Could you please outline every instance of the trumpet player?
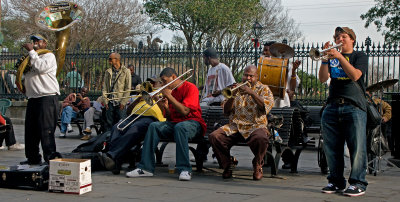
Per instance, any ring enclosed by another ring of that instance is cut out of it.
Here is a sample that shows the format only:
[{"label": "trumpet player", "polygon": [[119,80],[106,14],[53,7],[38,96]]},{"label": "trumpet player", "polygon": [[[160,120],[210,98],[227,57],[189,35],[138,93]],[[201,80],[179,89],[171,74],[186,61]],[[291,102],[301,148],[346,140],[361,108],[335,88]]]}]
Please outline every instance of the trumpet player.
[{"label": "trumpet player", "polygon": [[[125,106],[127,103],[129,98],[131,87],[131,74],[129,69],[120,63],[121,57],[119,53],[110,53],[108,60],[111,67],[106,70],[104,77],[103,85],[102,89],[103,97],[103,101],[105,104],[105,122],[104,126],[106,131],[111,130],[112,126],[125,116]],[[115,98],[110,101],[106,98]],[[118,93],[111,93],[116,92]],[[108,94],[108,96],[105,95]]]},{"label": "trumpet player", "polygon": [[30,37],[34,44],[28,43],[23,45],[24,48],[29,51],[31,69],[25,74],[25,84],[26,92],[25,94],[28,98],[28,102],[26,111],[25,126],[25,153],[27,160],[20,163],[23,164],[40,164],[42,158],[39,152],[39,143],[41,143],[45,162],[49,162],[49,158],[56,150],[56,146],[54,134],[58,117],[59,103],[58,104],[59,86],[56,76],[57,68],[56,56],[52,53],[49,53],[38,55],[37,50],[47,48],[47,39],[41,35],[37,34]]},{"label": "trumpet player", "polygon": [[242,82],[247,82],[251,85],[242,85],[236,95],[234,93],[238,90],[233,90],[233,96],[223,102],[223,109],[225,114],[229,114],[230,119],[229,123],[216,130],[209,135],[209,139],[215,154],[220,164],[224,170],[222,176],[224,179],[232,177],[232,165],[233,163],[230,156],[230,149],[238,140],[245,140],[249,146],[255,157],[253,159],[253,179],[258,180],[262,179],[263,173],[262,169],[264,156],[266,154],[270,135],[267,129],[267,115],[273,106],[274,105],[273,94],[267,85],[265,85],[258,81],[257,66],[251,65],[246,67],[242,78]]},{"label": "trumpet player", "polygon": [[[330,193],[343,192],[344,195],[353,196],[359,196],[364,194],[368,184],[365,178],[367,166],[366,133],[367,114],[366,111],[365,90],[364,78],[368,67],[368,58],[366,54],[362,52],[353,50],[356,40],[356,35],[353,30],[347,27],[336,27],[333,38],[336,44],[342,44],[341,51],[334,49],[324,51],[325,55],[322,61],[319,72],[319,80],[323,83],[331,78],[329,89],[329,94],[326,107],[322,114],[321,121],[321,125],[322,135],[324,139],[324,148],[330,173],[328,177],[328,185],[322,189],[322,193]],[[346,185],[346,181],[344,175],[344,152],[343,148],[346,141],[348,148],[349,147],[351,168],[350,175],[348,179],[349,186],[345,191]],[[324,44],[324,49],[328,48],[332,45],[328,42]]]}]

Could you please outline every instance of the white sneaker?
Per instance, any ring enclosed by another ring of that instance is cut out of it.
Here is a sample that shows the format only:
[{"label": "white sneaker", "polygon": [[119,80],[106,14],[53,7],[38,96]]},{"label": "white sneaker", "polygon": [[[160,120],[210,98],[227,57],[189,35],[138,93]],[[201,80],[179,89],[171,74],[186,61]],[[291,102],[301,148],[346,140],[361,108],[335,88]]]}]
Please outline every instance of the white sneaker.
[{"label": "white sneaker", "polygon": [[60,138],[66,138],[66,133],[64,133],[60,132],[59,137]]},{"label": "white sneaker", "polygon": [[69,133],[73,132],[73,128],[72,128],[71,124],[68,124],[67,126],[67,130]]},{"label": "white sneaker", "polygon": [[191,173],[188,172],[190,171],[182,171],[179,176],[179,180],[182,181],[190,181],[191,179]]},{"label": "white sneaker", "polygon": [[131,171],[126,173],[126,177],[149,177],[153,176],[153,173],[149,172],[146,171],[139,168],[137,168]]},{"label": "white sneaker", "polygon": [[5,146],[1,146],[0,149],[1,150],[5,150]]},{"label": "white sneaker", "polygon": [[25,145],[23,144],[17,143],[8,147],[8,150],[12,151],[21,150],[25,149]]}]

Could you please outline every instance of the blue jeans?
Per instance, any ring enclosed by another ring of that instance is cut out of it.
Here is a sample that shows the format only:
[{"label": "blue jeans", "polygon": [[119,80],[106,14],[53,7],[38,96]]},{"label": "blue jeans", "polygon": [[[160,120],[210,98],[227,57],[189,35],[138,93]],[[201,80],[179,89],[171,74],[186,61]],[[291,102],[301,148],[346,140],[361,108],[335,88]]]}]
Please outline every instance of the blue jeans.
[{"label": "blue jeans", "polygon": [[77,116],[77,112],[75,112],[71,106],[68,106],[63,109],[61,117],[61,126],[60,131],[61,133],[65,133],[67,129],[67,125],[71,123],[72,118],[76,118]]},{"label": "blue jeans", "polygon": [[160,138],[167,138],[175,140],[176,144],[176,168],[179,172],[183,171],[187,171],[191,172],[192,170],[189,159],[189,150],[188,141],[194,137],[202,135],[202,129],[200,124],[196,121],[192,120],[180,122],[179,123],[165,122],[155,122],[151,123],[146,134],[142,149],[141,160],[137,167],[152,173],[154,173],[155,167],[155,149],[157,148]]},{"label": "blue jeans", "polygon": [[321,123],[322,134],[324,141],[324,146],[323,148],[325,152],[330,173],[328,177],[328,181],[333,184],[342,189],[346,188],[346,182],[344,176],[344,143],[346,142],[349,149],[350,155],[351,169],[350,176],[348,180],[349,184],[357,186],[365,190],[368,184],[365,178],[366,174],[367,164],[366,131],[367,113],[354,105],[348,104],[343,104],[329,103],[326,107],[322,114]]},{"label": "blue jeans", "polygon": [[[126,128],[125,130],[121,131],[116,128],[118,124],[114,125],[111,131],[111,135],[110,148],[108,152],[107,152],[114,160],[118,160],[122,156],[134,146],[139,144],[144,138],[148,128],[151,123],[157,120],[153,117],[142,116]],[[128,123],[132,121],[137,115],[133,115],[123,123],[120,126],[120,128],[124,127]]]}]

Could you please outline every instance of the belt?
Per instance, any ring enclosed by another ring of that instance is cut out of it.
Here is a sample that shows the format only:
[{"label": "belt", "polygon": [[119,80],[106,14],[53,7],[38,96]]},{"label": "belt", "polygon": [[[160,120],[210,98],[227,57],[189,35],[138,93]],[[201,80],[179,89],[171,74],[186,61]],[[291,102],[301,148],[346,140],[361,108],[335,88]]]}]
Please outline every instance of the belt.
[{"label": "belt", "polygon": [[330,99],[328,103],[333,103],[342,105],[340,104],[353,104],[353,102],[347,99],[343,98],[332,98],[334,99]]}]

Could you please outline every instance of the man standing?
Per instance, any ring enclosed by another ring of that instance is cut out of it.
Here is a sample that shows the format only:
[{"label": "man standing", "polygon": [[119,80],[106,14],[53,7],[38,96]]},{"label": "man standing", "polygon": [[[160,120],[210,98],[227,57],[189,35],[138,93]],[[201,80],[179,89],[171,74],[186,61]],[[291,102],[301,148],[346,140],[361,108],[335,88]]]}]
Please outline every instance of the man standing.
[{"label": "man standing", "polygon": [[[104,78],[102,92],[106,110],[105,115],[105,131],[111,130],[112,126],[125,116],[125,111],[124,109],[127,102],[128,102],[130,93],[126,91],[131,90],[131,77],[130,70],[123,66],[120,61],[121,57],[119,53],[111,53],[109,57],[109,63],[112,67],[106,70]],[[113,92],[113,94],[108,94],[108,96],[104,95],[107,93],[110,93]],[[114,99],[110,101],[106,98]]]},{"label": "man standing", "polygon": [[50,155],[56,152],[56,147],[54,135],[57,123],[59,106],[58,101],[59,89],[59,85],[56,78],[57,66],[55,55],[52,53],[47,53],[39,55],[35,50],[46,49],[47,45],[47,39],[38,34],[30,37],[34,44],[28,43],[23,45],[24,48],[29,51],[30,61],[31,67],[25,75],[25,80],[24,82],[28,99],[25,121],[25,153],[27,160],[20,163],[23,164],[41,164],[41,156],[39,152],[39,142],[42,146],[44,161],[48,163]]},{"label": "man standing", "polygon": [[129,71],[130,69],[131,77],[131,89],[134,90],[135,90],[137,85],[142,83],[142,81],[140,77],[140,75],[139,77],[136,73],[135,75],[135,70],[133,65],[131,64],[129,64],[128,67]]},{"label": "man standing", "polygon": [[[132,177],[153,176],[155,168],[155,161],[154,152],[159,142],[160,138],[170,138],[175,140],[176,144],[176,168],[180,173],[179,180],[187,181],[191,180],[191,174],[192,168],[189,159],[189,151],[188,140],[205,134],[206,129],[206,125],[201,115],[201,109],[199,103],[199,92],[196,86],[189,82],[178,79],[161,91],[162,95],[164,96],[163,101],[158,103],[168,121],[162,122],[154,122],[149,125],[143,145],[141,160],[136,169],[127,173],[126,177]],[[164,85],[165,85],[177,78],[177,74],[173,68],[164,68],[160,74],[161,79]]]},{"label": "man standing", "polygon": [[214,48],[207,48],[203,53],[203,59],[206,66],[211,65],[211,68],[208,70],[206,82],[204,85],[202,102],[206,102],[207,105],[216,106],[220,106],[222,101],[224,100],[224,96],[221,93],[222,90],[228,86],[234,84],[235,80],[230,69],[223,63],[219,62],[217,53]]},{"label": "man standing", "polygon": [[[321,66],[319,72],[319,79],[322,84],[330,78],[329,95],[326,107],[322,114],[321,123],[322,136],[324,140],[324,148],[330,173],[328,177],[328,185],[322,189],[322,193],[328,193],[343,192],[344,195],[351,196],[359,196],[364,194],[368,184],[365,178],[367,166],[366,129],[367,115],[366,111],[365,90],[364,78],[368,67],[368,56],[363,52],[353,50],[354,45],[356,40],[356,36],[353,30],[347,27],[336,27],[334,34],[334,40],[336,44],[342,44],[341,53],[335,49],[326,51],[329,60],[322,60]],[[346,142],[350,153],[351,172],[348,181],[350,185],[345,191],[346,183],[344,176],[344,145]],[[330,46],[330,41],[324,44],[324,49]]]},{"label": "man standing", "polygon": [[71,65],[72,67],[70,72],[68,72],[65,78],[65,79],[68,83],[68,88],[72,90],[72,92],[78,92],[80,90],[81,84],[81,76],[77,70],[76,65],[74,62],[71,62]]},{"label": "man standing", "polygon": [[251,65],[245,68],[242,80],[242,82],[248,82],[250,86],[244,85],[240,87],[239,91],[236,95],[223,102],[224,114],[229,114],[230,118],[229,124],[224,125],[209,135],[209,139],[215,154],[220,164],[224,170],[222,177],[225,179],[232,177],[232,163],[230,155],[230,148],[237,142],[244,139],[255,156],[252,161],[254,170],[253,175],[253,180],[258,180],[262,179],[263,175],[262,167],[264,163],[264,157],[267,151],[270,135],[267,128],[267,115],[273,106],[273,95],[267,85],[265,85],[258,81],[257,66]]},{"label": "man standing", "polygon": [[[287,77],[286,81],[287,81],[286,85],[286,89],[284,93],[285,94],[283,99],[277,97],[275,101],[275,107],[279,108],[286,107],[290,107],[290,99],[288,94],[287,91],[295,91],[295,90],[298,86],[300,82],[300,78],[297,76],[296,71],[299,66],[301,62],[297,60],[291,64],[288,65],[287,73]],[[265,57],[271,57],[270,46],[276,43],[275,41],[269,41],[264,44],[263,55]]]}]

